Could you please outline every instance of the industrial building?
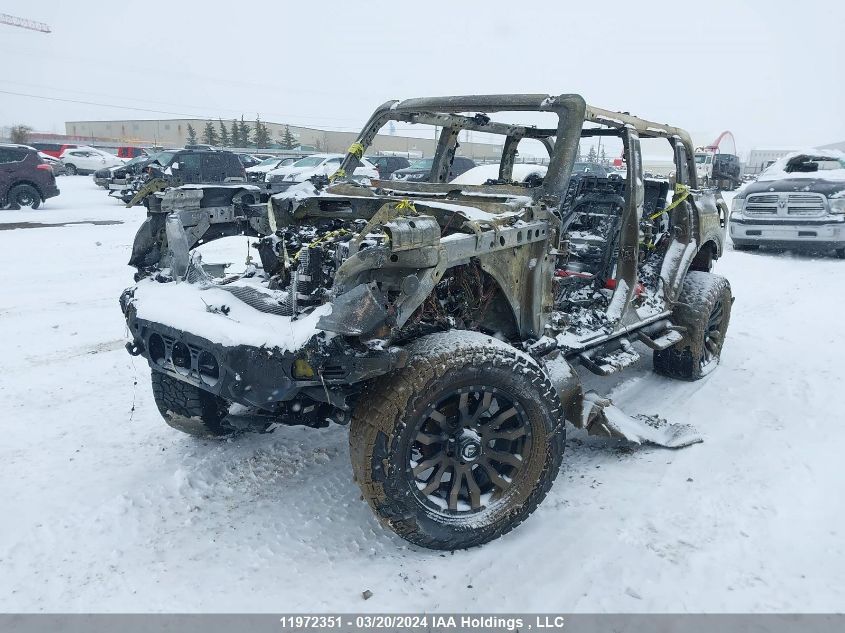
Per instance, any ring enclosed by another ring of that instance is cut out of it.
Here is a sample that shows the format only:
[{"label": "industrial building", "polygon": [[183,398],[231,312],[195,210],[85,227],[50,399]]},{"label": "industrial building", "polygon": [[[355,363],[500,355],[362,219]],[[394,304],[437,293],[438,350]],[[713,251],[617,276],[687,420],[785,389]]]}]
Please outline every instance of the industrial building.
[{"label": "industrial building", "polygon": [[[207,123],[211,122],[219,132],[220,121],[205,119],[167,119],[155,120],[67,121],[65,125],[67,135],[75,138],[96,140],[109,139],[128,145],[141,145],[167,147],[180,147],[187,143],[189,125],[195,130],[198,142],[202,142],[202,135]],[[325,130],[270,122],[264,122],[274,143],[280,143],[288,126],[296,141],[302,146],[326,152],[344,152],[356,140],[357,132]],[[435,150],[434,133],[431,138],[424,138],[386,134],[377,135],[370,148],[370,152],[387,152],[406,153],[417,157],[433,155]],[[461,141],[458,154],[481,160],[499,160],[503,146],[489,143]],[[223,120],[229,129],[231,120]],[[246,121],[253,128],[255,121]]]}]

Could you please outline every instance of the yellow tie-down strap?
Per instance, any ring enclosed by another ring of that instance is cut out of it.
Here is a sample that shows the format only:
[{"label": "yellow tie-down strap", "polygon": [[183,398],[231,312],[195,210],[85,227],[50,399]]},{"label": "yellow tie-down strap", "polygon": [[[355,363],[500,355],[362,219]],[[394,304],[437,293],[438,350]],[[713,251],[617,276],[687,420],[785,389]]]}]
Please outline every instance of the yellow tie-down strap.
[{"label": "yellow tie-down strap", "polygon": [[360,160],[363,156],[364,152],[364,147],[361,143],[357,142],[351,144],[347,151],[354,156]]},{"label": "yellow tie-down strap", "polygon": [[659,210],[648,217],[649,220],[655,220],[663,214],[668,212],[675,208],[689,196],[691,192],[690,188],[686,185],[680,184],[676,184],[674,189],[675,195],[680,196],[668,206]]}]

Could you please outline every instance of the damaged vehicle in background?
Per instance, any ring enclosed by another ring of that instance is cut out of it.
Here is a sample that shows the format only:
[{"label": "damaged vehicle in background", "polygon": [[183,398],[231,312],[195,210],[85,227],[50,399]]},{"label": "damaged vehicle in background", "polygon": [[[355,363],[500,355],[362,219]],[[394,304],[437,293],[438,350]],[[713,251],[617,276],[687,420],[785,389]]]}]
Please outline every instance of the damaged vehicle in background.
[{"label": "damaged vehicle in background", "polygon": [[144,167],[154,160],[155,154],[151,156],[145,154],[134,157],[124,164],[98,170],[93,173],[92,177],[96,185],[102,187],[107,190],[111,190],[111,185],[126,185],[128,180],[138,175],[142,172]]},{"label": "damaged vehicle in background", "polygon": [[142,163],[141,172],[136,176],[127,179],[125,184],[110,185],[111,195],[118,196],[130,207],[140,204],[148,205],[148,199],[151,194],[186,184],[227,183],[246,183],[246,171],[236,154],[228,151],[214,150],[167,150],[155,154],[147,164]]},{"label": "damaged vehicle in background", "polygon": [[759,175],[754,182],[747,182],[733,199],[729,222],[731,239],[736,250],[748,250],[763,247],[820,251],[834,251],[838,258],[845,259],[845,153],[834,150],[809,150],[789,154],[778,160]]},{"label": "damaged vehicle in background", "polygon": [[[330,178],[300,183],[255,205],[249,186],[184,186],[155,194],[130,255],[136,283],[119,298],[131,337],[127,350],[148,360],[156,405],[169,426],[197,436],[217,436],[239,431],[269,431],[279,425],[348,425],[352,471],[364,497],[381,522],[412,543],[441,550],[479,546],[513,529],[529,516],[547,494],[561,467],[567,422],[592,434],[679,448],[702,439],[694,429],[649,416],[627,416],[606,398],[582,387],[576,365],[606,377],[638,360],[637,340],[652,351],[655,372],[685,381],[701,379],[717,366],[730,319],[732,298],[729,281],[708,271],[722,252],[724,235],[713,191],[696,191],[692,142],[685,130],[586,105],[581,96],[521,94],[411,99],[387,102],[376,110]],[[439,126],[437,149],[424,182],[351,179],[378,131],[391,122]],[[468,130],[502,138],[498,173],[483,184],[449,183],[459,133]],[[581,138],[614,137],[624,146],[626,178],[571,174]],[[205,264],[196,248],[222,236],[254,235],[261,266],[252,261],[243,274],[219,276],[220,267]],[[668,182],[642,179],[641,139],[670,145],[679,180],[670,204]],[[514,178],[514,159],[523,140],[541,144],[549,155],[544,178],[523,182]],[[545,128],[495,120],[497,112],[509,121],[521,113],[549,120]]]},{"label": "damaged vehicle in background", "polygon": [[[390,176],[390,180],[398,180],[415,182],[421,182],[426,181],[431,170],[434,160],[432,157],[412,160],[407,168],[399,169],[392,172]],[[476,163],[470,158],[459,156],[454,156],[451,165],[447,178],[450,181],[476,166]]]},{"label": "damaged vehicle in background", "polygon": [[267,174],[275,169],[288,166],[302,159],[302,156],[280,156],[275,157],[266,158],[256,165],[251,167],[246,168],[246,174],[249,182],[264,182]]},{"label": "damaged vehicle in background", "polygon": [[57,158],[48,154],[39,151],[38,154],[41,157],[42,161],[50,166],[55,176],[66,175],[67,171],[63,163]]},{"label": "damaged vehicle in background", "polygon": [[[315,178],[327,178],[337,172],[344,158],[342,154],[315,154],[299,160],[289,165],[271,170],[266,174],[265,181],[271,184],[284,183],[299,183]],[[369,161],[362,157],[355,167],[353,176],[358,179],[366,178],[375,179],[379,178],[379,172]]]}]

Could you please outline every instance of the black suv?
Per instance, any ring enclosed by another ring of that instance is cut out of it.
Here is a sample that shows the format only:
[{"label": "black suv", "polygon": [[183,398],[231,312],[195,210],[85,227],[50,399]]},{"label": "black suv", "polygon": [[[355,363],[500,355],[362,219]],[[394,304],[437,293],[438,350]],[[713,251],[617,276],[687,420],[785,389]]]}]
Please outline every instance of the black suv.
[{"label": "black suv", "polygon": [[36,209],[48,198],[56,196],[60,194],[51,166],[42,160],[36,149],[21,145],[2,144],[0,148],[0,206],[4,207],[8,205],[14,208],[25,207]]},{"label": "black suv", "polygon": [[234,181],[246,182],[246,176],[245,169],[237,155],[228,151],[204,150],[179,150],[172,152],[165,151],[156,155],[154,160],[148,167],[161,166],[163,170],[168,170],[183,183],[204,183]]},{"label": "black suv", "polygon": [[[399,169],[393,172],[390,177],[392,180],[415,181],[427,181],[433,164],[433,158],[425,158],[412,161],[409,167],[403,169]],[[454,156],[447,178],[448,182],[467,171],[477,166],[475,162],[469,158],[458,156]]]},{"label": "black suv", "polygon": [[152,161],[143,168],[143,173],[119,192],[120,197],[126,201],[127,206],[133,206],[145,200],[149,194],[175,186],[190,184],[234,182],[246,182],[246,172],[237,155],[228,151],[206,150],[170,150],[160,152],[153,157]]},{"label": "black suv", "polygon": [[401,169],[405,169],[410,166],[410,162],[407,158],[399,156],[367,156],[366,158],[378,169],[380,179],[389,179],[394,172]]}]

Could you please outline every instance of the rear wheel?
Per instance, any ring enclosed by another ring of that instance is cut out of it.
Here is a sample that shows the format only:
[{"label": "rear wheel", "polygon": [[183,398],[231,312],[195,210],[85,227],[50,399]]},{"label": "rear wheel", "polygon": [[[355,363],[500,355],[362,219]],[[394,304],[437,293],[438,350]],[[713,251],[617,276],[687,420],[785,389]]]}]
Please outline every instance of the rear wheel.
[{"label": "rear wheel", "polygon": [[232,429],[225,426],[222,422],[228,411],[227,401],[192,385],[157,371],[153,371],[151,376],[154,399],[161,414],[167,424],[175,429],[194,436],[203,437],[221,436],[231,433]]},{"label": "rear wheel", "polygon": [[25,208],[38,209],[41,203],[41,198],[40,194],[36,188],[27,184],[20,184],[11,189],[8,196],[8,204],[13,208]]},{"label": "rear wheel", "polygon": [[353,416],[350,431],[350,451],[355,477],[365,498],[381,521],[402,537],[418,545],[435,549],[460,549],[480,545],[507,533],[528,517],[546,495],[558,473],[562,457],[565,431],[559,399],[547,376],[532,358],[484,335],[462,330],[423,337],[409,346],[410,357],[407,366],[368,385]]},{"label": "rear wheel", "polygon": [[671,321],[686,330],[682,340],[668,349],[654,352],[653,361],[655,372],[671,377],[684,380],[697,380],[708,374],[718,365],[730,318],[732,298],[729,282],[723,277],[705,272],[689,271],[686,276]]}]

